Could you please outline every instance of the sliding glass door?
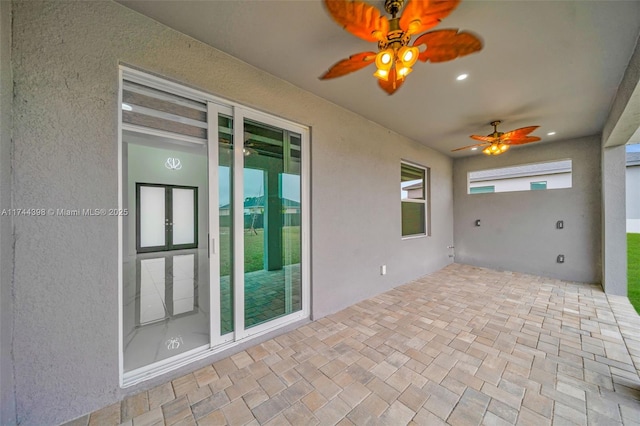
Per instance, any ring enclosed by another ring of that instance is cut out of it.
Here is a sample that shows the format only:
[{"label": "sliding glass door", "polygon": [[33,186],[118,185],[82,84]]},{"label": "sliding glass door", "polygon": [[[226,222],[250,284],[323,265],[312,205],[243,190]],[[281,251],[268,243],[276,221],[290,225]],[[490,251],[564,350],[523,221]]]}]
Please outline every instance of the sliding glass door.
[{"label": "sliding glass door", "polygon": [[244,315],[245,327],[249,328],[301,310],[300,241],[301,194],[300,187],[300,134],[254,120],[244,119],[244,132],[243,175],[244,181],[243,208],[244,236]]},{"label": "sliding glass door", "polygon": [[121,206],[131,214],[121,220],[121,359],[122,385],[126,386],[156,376],[252,337],[309,316],[308,241],[308,130],[303,126],[222,101],[209,95],[130,70],[122,69]]},{"label": "sliding glass door", "polygon": [[186,355],[208,348],[210,344],[211,290],[211,261],[208,242],[210,201],[208,195],[211,184],[209,173],[208,103],[200,99],[190,99],[161,86],[150,84],[133,76],[122,81],[122,129],[121,138],[122,160],[122,204],[129,214],[122,218],[122,369],[126,376]]}]

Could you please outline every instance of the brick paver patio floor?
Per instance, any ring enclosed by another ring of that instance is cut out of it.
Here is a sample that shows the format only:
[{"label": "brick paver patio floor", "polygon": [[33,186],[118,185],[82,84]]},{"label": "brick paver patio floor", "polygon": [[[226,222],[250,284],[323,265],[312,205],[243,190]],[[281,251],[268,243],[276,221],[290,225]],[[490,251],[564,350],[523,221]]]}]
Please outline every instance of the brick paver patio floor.
[{"label": "brick paver patio floor", "polygon": [[368,425],[372,424],[533,425],[640,425],[640,319],[625,297],[605,296],[600,286],[562,281],[528,275],[453,264],[435,273],[355,305],[140,394],[72,422],[79,425],[175,425],[267,424],[272,425]]}]

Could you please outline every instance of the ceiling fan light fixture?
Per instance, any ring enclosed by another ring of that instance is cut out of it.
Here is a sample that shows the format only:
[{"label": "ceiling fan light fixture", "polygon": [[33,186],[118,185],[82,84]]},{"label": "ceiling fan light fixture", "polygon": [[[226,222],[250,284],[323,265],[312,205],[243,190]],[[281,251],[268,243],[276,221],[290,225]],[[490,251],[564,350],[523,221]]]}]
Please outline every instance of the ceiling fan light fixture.
[{"label": "ceiling fan light fixture", "polygon": [[509,145],[504,143],[499,142],[495,142],[488,146],[482,151],[485,154],[490,156],[494,155],[499,155],[507,151],[510,147]]},{"label": "ceiling fan light fixture", "polygon": [[[437,25],[457,7],[461,0],[384,0],[384,9],[391,17],[385,17],[377,7],[364,0],[323,0],[325,7],[335,22],[348,32],[368,42],[377,42],[378,52],[361,52],[339,61],[320,77],[322,80],[336,78],[361,69],[375,62],[378,72],[374,73],[380,88],[391,95],[403,84],[405,76],[409,74],[418,59],[423,62],[443,62],[453,60],[481,50],[483,46],[482,40],[475,34],[455,28],[429,31]],[[414,35],[418,36],[412,41]]]},{"label": "ceiling fan light fixture", "polygon": [[389,73],[387,70],[381,69],[377,69],[375,73],[373,75],[377,78],[381,80],[388,81]]},{"label": "ceiling fan light fixture", "polygon": [[482,146],[482,152],[487,155],[499,155],[509,150],[511,145],[522,145],[542,140],[536,136],[527,136],[532,132],[536,130],[539,126],[530,126],[517,129],[507,132],[498,132],[497,127],[502,121],[496,120],[490,123],[494,128],[494,132],[486,136],[476,135],[469,136],[474,140],[482,142],[476,144],[455,149],[452,152],[468,149],[475,150]]},{"label": "ceiling fan light fixture", "polygon": [[392,49],[386,49],[382,50],[376,55],[375,62],[377,69],[373,76],[381,80],[388,81],[389,76],[389,72],[393,64],[393,53],[394,53]]},{"label": "ceiling fan light fixture", "polygon": [[409,46],[404,45],[399,50],[399,59],[405,67],[411,68],[416,62],[418,58],[419,53],[419,49],[417,47]]},{"label": "ceiling fan light fixture", "polygon": [[417,19],[419,20],[414,20],[411,22],[410,23],[408,27],[408,32],[411,34],[415,34],[419,29],[422,24],[421,20]]},{"label": "ceiling fan light fixture", "polygon": [[403,79],[404,78],[410,73],[412,72],[412,68],[406,67],[402,67],[398,69],[398,77]]},{"label": "ceiling fan light fixture", "polygon": [[375,64],[378,69],[387,69],[391,68],[393,60],[393,53],[392,49],[387,49],[379,52],[376,56]]}]

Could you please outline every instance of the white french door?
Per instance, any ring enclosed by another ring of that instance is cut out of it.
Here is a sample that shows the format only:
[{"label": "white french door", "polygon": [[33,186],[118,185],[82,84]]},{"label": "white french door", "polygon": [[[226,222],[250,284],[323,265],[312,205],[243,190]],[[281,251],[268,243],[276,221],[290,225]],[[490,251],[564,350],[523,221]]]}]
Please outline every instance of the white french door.
[{"label": "white french door", "polygon": [[122,67],[122,91],[120,156],[122,169],[120,180],[121,207],[133,210],[135,218],[121,218],[120,227],[121,284],[120,288],[121,336],[121,386],[128,386],[174,369],[266,332],[309,316],[309,181],[308,128],[218,99],[210,95]]}]

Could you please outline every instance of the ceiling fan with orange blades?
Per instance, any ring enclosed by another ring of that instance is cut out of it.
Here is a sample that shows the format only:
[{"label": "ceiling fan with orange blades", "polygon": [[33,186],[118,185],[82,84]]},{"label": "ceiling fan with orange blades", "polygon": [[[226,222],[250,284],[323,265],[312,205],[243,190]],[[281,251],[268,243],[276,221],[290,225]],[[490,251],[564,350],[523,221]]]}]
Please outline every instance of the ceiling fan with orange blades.
[{"label": "ceiling fan with orange blades", "polygon": [[[375,62],[377,69],[374,74],[381,88],[391,95],[400,87],[418,59],[424,62],[444,62],[482,50],[482,41],[474,34],[456,29],[446,29],[427,32],[417,37],[411,46],[411,37],[435,26],[456,8],[461,0],[409,0],[400,17],[396,17],[404,5],[404,0],[385,0],[384,6],[387,13],[391,15],[391,20],[381,14],[377,8],[361,1],[341,0],[323,0],[326,8],[335,21],[352,34],[367,41],[378,43],[378,52],[360,52],[340,61],[331,67],[320,79],[329,79],[339,77],[361,69]],[[427,48],[420,51],[423,46]]]},{"label": "ceiling fan with orange blades", "polygon": [[494,132],[486,136],[472,135],[469,137],[475,140],[481,141],[481,143],[463,147],[452,150],[452,152],[474,148],[485,147],[482,152],[487,155],[498,155],[507,151],[511,145],[520,145],[540,141],[542,138],[527,135],[532,132],[540,126],[530,126],[521,128],[504,133],[497,131],[497,127],[501,122],[499,119],[490,123],[494,128]]}]

